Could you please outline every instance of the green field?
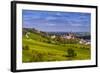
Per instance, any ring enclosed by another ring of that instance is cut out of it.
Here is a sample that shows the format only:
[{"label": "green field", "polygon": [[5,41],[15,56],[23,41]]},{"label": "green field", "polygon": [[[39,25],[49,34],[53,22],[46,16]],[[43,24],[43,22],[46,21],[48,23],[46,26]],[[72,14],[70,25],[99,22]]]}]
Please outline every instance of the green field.
[{"label": "green field", "polygon": [[22,62],[26,63],[31,62],[39,62],[54,61],[61,61],[76,60],[86,60],[91,58],[90,55],[91,57],[90,49],[90,45],[85,45],[77,43],[63,43],[59,41],[54,41],[56,40],[49,38],[51,37],[47,37],[43,36],[39,33],[30,32],[29,36],[28,34],[29,38],[26,37],[24,33],[23,35],[22,42],[23,46],[22,55]]}]

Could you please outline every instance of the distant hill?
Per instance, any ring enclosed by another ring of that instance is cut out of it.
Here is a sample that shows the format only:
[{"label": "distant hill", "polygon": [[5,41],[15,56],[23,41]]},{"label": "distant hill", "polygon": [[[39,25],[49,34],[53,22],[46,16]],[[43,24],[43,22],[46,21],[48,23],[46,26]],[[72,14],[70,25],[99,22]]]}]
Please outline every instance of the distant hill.
[{"label": "distant hill", "polygon": [[48,34],[48,33],[41,31],[37,30],[34,28],[23,28],[23,35],[27,33],[28,32],[29,32],[41,35],[41,36],[45,36],[45,38]]},{"label": "distant hill", "polygon": [[[30,38],[28,39],[32,39],[38,41],[44,42],[48,42],[48,38],[49,40],[50,38],[51,37],[47,36],[47,33],[40,31],[37,30],[33,28],[23,28],[23,38],[27,39],[26,35]],[[27,35],[27,33],[28,33],[28,34]]]}]

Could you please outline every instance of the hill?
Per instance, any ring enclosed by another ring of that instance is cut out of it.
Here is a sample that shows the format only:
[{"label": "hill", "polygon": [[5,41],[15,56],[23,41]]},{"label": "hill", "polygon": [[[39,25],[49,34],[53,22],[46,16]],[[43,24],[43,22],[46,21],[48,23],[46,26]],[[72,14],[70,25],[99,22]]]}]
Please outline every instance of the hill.
[{"label": "hill", "polygon": [[32,28],[33,29],[29,28],[23,28],[23,34],[22,43],[23,47],[22,54],[22,61],[26,63],[29,62],[38,62],[53,61],[60,61],[75,60],[83,60],[90,59],[90,45],[82,45],[77,43],[71,44],[65,44],[56,40],[50,38],[50,36],[48,36],[46,32],[38,31],[37,30]]}]

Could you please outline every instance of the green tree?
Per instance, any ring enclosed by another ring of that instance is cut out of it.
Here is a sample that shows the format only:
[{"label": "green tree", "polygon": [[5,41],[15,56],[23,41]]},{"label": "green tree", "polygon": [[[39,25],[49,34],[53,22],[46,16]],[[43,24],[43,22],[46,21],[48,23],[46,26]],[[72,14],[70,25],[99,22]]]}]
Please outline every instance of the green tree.
[{"label": "green tree", "polygon": [[67,56],[69,57],[73,57],[77,56],[77,55],[73,49],[68,49],[67,52]]},{"label": "green tree", "polygon": [[29,50],[29,46],[27,45],[26,45],[22,47],[24,51],[25,50]]}]

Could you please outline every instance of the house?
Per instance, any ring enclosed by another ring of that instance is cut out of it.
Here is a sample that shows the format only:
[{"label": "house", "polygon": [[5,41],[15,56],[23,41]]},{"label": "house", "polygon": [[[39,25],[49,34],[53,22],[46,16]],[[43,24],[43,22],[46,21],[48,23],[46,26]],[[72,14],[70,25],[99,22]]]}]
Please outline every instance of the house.
[{"label": "house", "polygon": [[57,37],[54,35],[51,36],[52,40],[53,39]]},{"label": "house", "polygon": [[74,34],[70,33],[69,34],[63,35],[62,38],[69,39],[75,39],[75,38]]},{"label": "house", "polygon": [[86,42],[86,45],[90,45],[92,43],[90,42]]},{"label": "house", "polygon": [[85,44],[87,42],[85,40],[81,39],[80,39],[79,43],[81,44]]},{"label": "house", "polygon": [[79,42],[81,44],[87,45],[91,44],[91,42],[86,40],[81,39]]}]

